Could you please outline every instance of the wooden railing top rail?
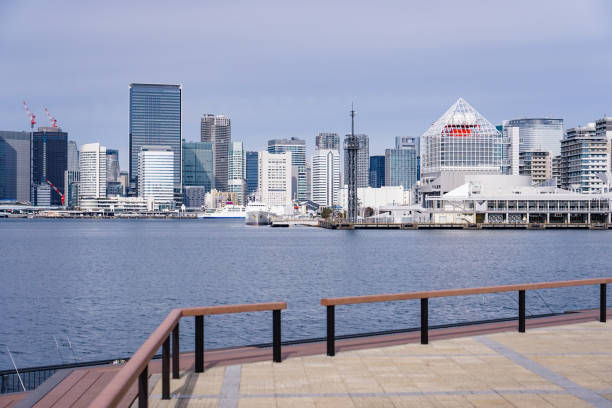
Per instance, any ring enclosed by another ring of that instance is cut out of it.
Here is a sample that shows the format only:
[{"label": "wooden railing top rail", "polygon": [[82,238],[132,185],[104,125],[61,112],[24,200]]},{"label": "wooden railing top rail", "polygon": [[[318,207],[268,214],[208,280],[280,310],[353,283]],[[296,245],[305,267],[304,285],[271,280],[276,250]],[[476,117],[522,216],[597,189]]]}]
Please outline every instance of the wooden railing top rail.
[{"label": "wooden railing top rail", "polygon": [[282,310],[287,308],[286,302],[271,302],[266,303],[226,305],[190,308],[180,308],[172,310],[165,319],[115,376],[93,402],[90,406],[98,408],[105,407],[114,407],[118,405],[139,376],[148,365],[152,358],[169,336],[182,317],[238,313],[277,310]]},{"label": "wooden railing top rail", "polygon": [[608,283],[612,283],[612,277],[607,278],[601,278],[551,282],[545,282],[484,287],[414,292],[390,294],[369,295],[348,297],[325,298],[321,299],[321,305],[326,306],[357,304],[415,299],[459,296],[514,291],[544,289],[577,286],[594,285]]}]

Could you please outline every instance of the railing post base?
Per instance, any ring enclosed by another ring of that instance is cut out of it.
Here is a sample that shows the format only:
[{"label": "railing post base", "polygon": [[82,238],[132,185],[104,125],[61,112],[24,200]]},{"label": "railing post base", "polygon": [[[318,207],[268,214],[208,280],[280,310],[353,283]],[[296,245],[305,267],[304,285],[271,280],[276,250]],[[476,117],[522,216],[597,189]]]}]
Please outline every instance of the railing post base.
[{"label": "railing post base", "polygon": [[204,372],[204,316],[195,316],[195,372],[200,373]]},{"label": "railing post base", "polygon": [[606,292],[607,286],[605,283],[601,284],[600,285],[600,322],[606,322],[607,303],[606,298]]},{"label": "railing post base", "polygon": [[281,355],[281,310],[273,310],[273,362],[280,363],[282,358]]},{"label": "railing post base", "polygon": [[525,290],[519,290],[519,315],[518,330],[521,334],[525,332],[525,316],[526,314],[525,309],[526,311],[525,302],[526,304],[525,295]]},{"label": "railing post base", "polygon": [[421,344],[425,345],[428,344],[428,298],[421,298]]},{"label": "railing post base", "polygon": [[331,305],[327,307],[327,356],[335,356],[335,306]]},{"label": "railing post base", "polygon": [[179,334],[179,324],[178,321],[172,333],[172,379],[180,379],[180,357]]},{"label": "railing post base", "polygon": [[162,346],[162,400],[170,400],[170,336],[168,336],[164,342]]}]

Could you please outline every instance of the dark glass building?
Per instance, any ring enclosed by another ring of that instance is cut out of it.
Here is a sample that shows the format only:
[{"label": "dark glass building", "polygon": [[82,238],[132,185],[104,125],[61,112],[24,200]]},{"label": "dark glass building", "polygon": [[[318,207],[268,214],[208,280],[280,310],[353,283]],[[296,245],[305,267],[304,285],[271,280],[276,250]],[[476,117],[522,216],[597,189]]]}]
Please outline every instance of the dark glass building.
[{"label": "dark glass building", "polygon": [[183,142],[183,186],[200,186],[204,188],[204,192],[209,192],[214,186],[214,174],[213,170],[214,166],[213,157],[213,144],[210,142]]},{"label": "dark glass building", "polygon": [[5,131],[0,131],[0,200],[6,200],[26,203],[30,202],[30,185],[31,181],[30,166],[30,162],[31,136],[29,132]]},{"label": "dark glass building", "polygon": [[[64,173],[67,169],[67,160],[68,134],[59,128],[49,127],[39,127],[37,131],[33,133],[32,144],[32,187],[35,192],[38,186],[47,186],[47,179],[65,195],[64,177]],[[51,189],[50,204],[54,206],[61,206],[61,196]]]},{"label": "dark glass building", "polygon": [[129,111],[129,167],[131,187],[138,189],[138,155],[142,146],[167,146],[171,148],[174,154],[174,182],[175,188],[180,188],[182,182],[181,161],[182,148],[181,129],[181,101],[182,89],[181,85],[153,84],[130,84]]},{"label": "dark glass building", "polygon": [[369,186],[375,188],[379,188],[385,185],[385,156],[380,155],[378,156],[370,156],[369,175]]},{"label": "dark glass building", "polygon": [[258,187],[258,159],[259,155],[257,151],[246,151],[246,175],[247,191],[247,195],[254,193]]}]

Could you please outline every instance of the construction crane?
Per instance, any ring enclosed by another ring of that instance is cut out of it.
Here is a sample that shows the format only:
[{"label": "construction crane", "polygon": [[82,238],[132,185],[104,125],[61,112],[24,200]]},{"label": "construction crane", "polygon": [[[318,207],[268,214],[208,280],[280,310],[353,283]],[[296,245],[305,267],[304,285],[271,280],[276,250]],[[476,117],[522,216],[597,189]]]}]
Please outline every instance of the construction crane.
[{"label": "construction crane", "polygon": [[30,111],[28,106],[26,102],[24,100],[23,103],[24,107],[26,111],[26,112],[30,119],[31,129],[33,131],[34,126],[37,122],[36,121],[36,116]]},{"label": "construction crane", "polygon": [[50,123],[51,127],[56,128],[58,127],[57,123],[57,119],[56,119],[53,117],[52,117],[47,108],[46,106],[44,109]]},{"label": "construction crane", "polygon": [[45,180],[49,185],[61,198],[61,204],[63,207],[65,200],[65,195],[47,178]]}]

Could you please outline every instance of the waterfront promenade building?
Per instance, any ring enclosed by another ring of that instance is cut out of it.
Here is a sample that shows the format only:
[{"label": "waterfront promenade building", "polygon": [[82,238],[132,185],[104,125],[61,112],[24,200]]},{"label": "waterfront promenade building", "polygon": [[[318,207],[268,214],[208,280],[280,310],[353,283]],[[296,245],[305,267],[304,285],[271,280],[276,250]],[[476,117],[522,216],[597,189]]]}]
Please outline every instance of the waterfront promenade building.
[{"label": "waterfront promenade building", "polygon": [[459,98],[423,135],[421,139],[421,180],[420,193],[423,203],[427,204],[426,196],[439,196],[463,184],[465,175],[474,174],[502,174],[510,163],[503,151],[507,151],[508,142],[496,128],[482,115],[467,102],[463,98]]},{"label": "waterfront promenade building", "polygon": [[203,188],[205,193],[212,190],[214,181],[214,169],[213,148],[211,142],[183,142],[183,151],[182,156],[183,162],[182,167],[183,177],[183,186],[199,186]]},{"label": "waterfront promenade building", "polygon": [[37,131],[33,132],[32,143],[32,185],[33,205],[44,206],[61,206],[61,195],[51,189],[46,180],[50,182],[63,194],[65,193],[64,178],[67,167],[67,156],[68,134],[58,127],[39,127]]},{"label": "waterfront promenade building", "polygon": [[292,198],[301,201],[309,199],[308,194],[306,163],[306,147],[305,140],[293,137],[289,138],[283,139],[273,139],[268,141],[267,151],[272,154],[287,152],[292,152]]},{"label": "waterfront promenade building", "polygon": [[609,165],[609,161],[607,153],[608,147],[608,140],[604,134],[597,134],[595,123],[590,123],[585,126],[572,128],[567,130],[565,138],[561,141],[561,165],[560,169],[561,185],[563,189],[575,191],[583,193],[598,193],[602,192],[605,186],[604,180],[600,176],[605,174]]},{"label": "waterfront promenade building", "polygon": [[256,192],[258,187],[258,151],[246,151],[246,177],[247,191],[247,195],[250,196]]},{"label": "waterfront promenade building", "polygon": [[520,143],[520,152],[533,151],[546,151],[550,152],[551,157],[560,154],[560,144],[563,137],[563,119],[545,118],[521,118],[507,121],[506,126],[518,128]]},{"label": "waterfront promenade building", "polygon": [[369,187],[379,188],[385,185],[385,156],[383,155],[370,156],[369,179]]},{"label": "waterfront promenade building", "polygon": [[171,208],[174,203],[174,181],[175,177],[174,164],[174,152],[172,148],[168,146],[142,146],[138,157],[139,163],[139,196],[145,200],[149,209],[154,209]]},{"label": "waterfront promenade building", "polygon": [[86,198],[106,198],[107,176],[107,167],[106,148],[98,143],[82,144],[79,155],[79,170],[80,178],[78,192],[79,202]]},{"label": "waterfront promenade building", "polygon": [[315,143],[316,149],[330,149],[339,151],[340,141],[339,135],[336,133],[325,132],[321,132],[316,136]]},{"label": "waterfront promenade building", "polygon": [[169,84],[144,84],[132,83],[129,88],[129,167],[131,188],[139,191],[138,179],[139,173],[138,157],[143,146],[165,146],[170,148],[173,154],[173,185],[179,189],[182,183],[181,177],[182,131],[181,123],[182,105],[182,86]]},{"label": "waterfront promenade building", "polygon": [[21,203],[31,203],[30,193],[31,171],[30,165],[31,149],[31,135],[29,132],[9,131],[0,131],[0,201],[15,201]]},{"label": "waterfront promenade building", "polygon": [[550,153],[549,151],[524,151],[519,154],[519,174],[530,177],[533,184],[539,184],[552,178],[552,163]]},{"label": "waterfront promenade building", "polygon": [[227,191],[228,187],[229,150],[231,139],[231,121],[229,117],[222,115],[206,114],[202,116],[200,124],[200,140],[203,142],[208,142],[212,143],[213,155],[213,171],[214,177],[213,188],[222,191]]},{"label": "waterfront promenade building", "polygon": [[244,205],[246,202],[246,153],[244,149],[243,142],[231,142],[229,149],[228,183],[228,192],[232,192],[237,194],[239,204]]},{"label": "waterfront promenade building", "polygon": [[283,153],[271,153],[263,151],[258,154],[259,159],[258,170],[259,168],[258,185],[259,193],[263,202],[270,206],[287,207],[291,205],[292,201],[292,152],[288,151]]},{"label": "waterfront promenade building", "polygon": [[312,189],[312,201],[320,206],[327,207],[340,206],[339,198],[340,180],[340,155],[337,149],[316,149],[312,157],[312,170],[311,175],[312,179],[311,183]]},{"label": "waterfront promenade building", "polygon": [[[359,143],[359,149],[357,152],[357,174],[356,178],[357,182],[357,188],[364,188],[369,186],[369,162],[370,158],[369,151],[369,137],[365,134],[354,134]],[[345,159],[348,157],[346,147],[344,150],[344,182],[346,183],[348,179],[348,161]],[[346,135],[345,140],[350,136],[351,135]]]}]

